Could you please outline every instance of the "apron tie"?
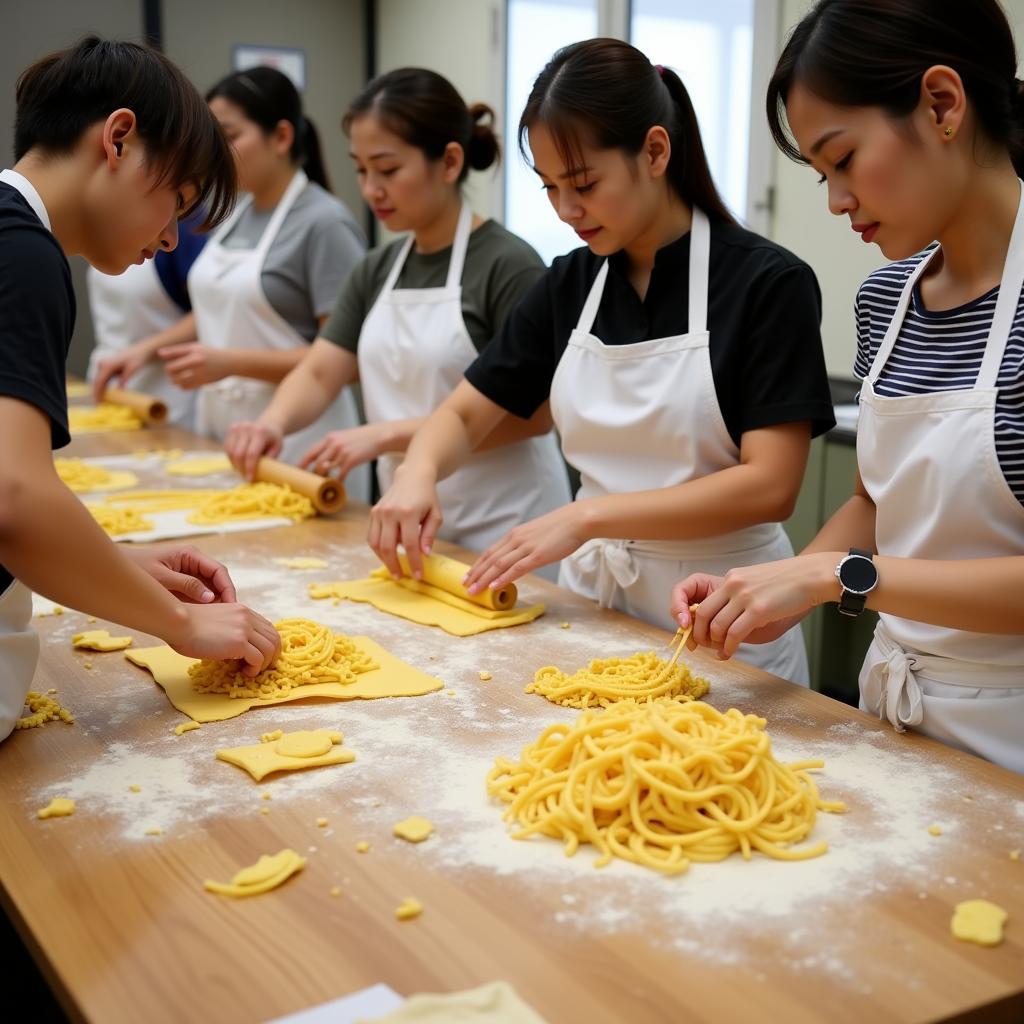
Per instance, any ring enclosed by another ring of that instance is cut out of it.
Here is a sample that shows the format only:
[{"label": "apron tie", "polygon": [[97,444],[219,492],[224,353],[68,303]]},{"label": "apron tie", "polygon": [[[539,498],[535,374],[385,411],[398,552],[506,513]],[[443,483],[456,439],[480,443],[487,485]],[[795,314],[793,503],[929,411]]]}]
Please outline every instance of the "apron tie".
[{"label": "apron tie", "polygon": [[863,697],[867,706],[877,708],[879,718],[887,719],[897,732],[904,732],[907,726],[917,726],[923,721],[923,705],[922,692],[914,674],[918,666],[914,656],[910,655],[879,626],[875,631],[874,642],[882,658],[871,666],[862,682]]},{"label": "apron tie", "polygon": [[626,541],[594,538],[583,545],[571,556],[581,574],[594,581],[600,607],[612,608],[617,589],[626,589],[634,584],[639,577],[639,569]]}]

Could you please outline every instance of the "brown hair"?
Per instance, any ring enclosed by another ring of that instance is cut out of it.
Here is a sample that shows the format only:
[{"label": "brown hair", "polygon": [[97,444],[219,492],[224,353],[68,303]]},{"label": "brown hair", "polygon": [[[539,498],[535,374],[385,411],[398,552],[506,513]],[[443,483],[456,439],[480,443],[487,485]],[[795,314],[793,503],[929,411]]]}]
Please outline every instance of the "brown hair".
[{"label": "brown hair", "polygon": [[440,159],[449,143],[454,142],[462,147],[466,158],[459,181],[465,180],[470,169],[486,170],[500,158],[500,146],[494,130],[495,115],[490,107],[480,102],[468,107],[456,89],[447,79],[433,71],[421,68],[400,68],[377,77],[352,101],[342,121],[342,129],[349,135],[353,120],[370,113],[374,114],[388,130],[422,151],[431,161]]},{"label": "brown hair", "polygon": [[595,38],[567,46],[557,51],[537,77],[518,125],[521,154],[527,157],[527,137],[530,127],[542,123],[550,132],[567,168],[582,166],[581,147],[585,140],[600,149],[618,149],[633,157],[641,151],[650,128],[660,124],[668,133],[672,148],[667,177],[670,186],[681,200],[704,211],[711,220],[734,222],[713,181],[690,97],[678,75],[669,68],[654,66],[640,50],[618,39]]},{"label": "brown hair", "polygon": [[189,211],[202,207],[207,212],[201,229],[208,230],[223,221],[234,204],[237,188],[233,156],[217,122],[194,86],[172,62],[155,50],[136,43],[105,40],[90,35],[69,48],[40,59],[21,74],[16,86],[15,159],[36,148],[47,154],[61,155],[72,151],[88,128],[123,106],[135,113],[138,135],[145,145],[148,162],[158,169],[157,186],[194,184],[198,196]]},{"label": "brown hair", "polygon": [[992,0],[822,0],[795,27],[778,61],[767,90],[767,116],[772,135],[780,150],[795,161],[807,163],[786,128],[785,107],[791,89],[798,81],[827,102],[849,107],[879,107],[897,122],[911,114],[919,102],[922,75],[932,66],[945,65],[958,72],[982,132],[989,141],[1007,148],[1019,175],[1024,173],[1024,103],[1016,76],[1017,60],[1012,32],[1002,7]]}]

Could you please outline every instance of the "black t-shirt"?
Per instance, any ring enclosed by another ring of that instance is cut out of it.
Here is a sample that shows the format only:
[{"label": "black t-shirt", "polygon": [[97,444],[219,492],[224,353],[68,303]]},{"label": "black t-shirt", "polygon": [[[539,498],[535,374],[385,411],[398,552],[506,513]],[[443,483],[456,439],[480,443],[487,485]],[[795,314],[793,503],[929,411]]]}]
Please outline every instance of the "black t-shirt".
[{"label": "black t-shirt", "polygon": [[[73,331],[76,309],[69,263],[54,236],[46,229],[23,196],[10,185],[0,181],[0,396],[17,398],[38,407],[51,421],[52,447],[57,448],[69,443],[65,365]],[[13,581],[11,574],[0,564],[0,593]]]},{"label": "black t-shirt", "polygon": [[[711,223],[708,308],[709,354],[717,396],[729,434],[737,444],[745,431],[793,422],[810,421],[814,437],[833,427],[834,419],[820,333],[821,295],[813,270],[787,250],[737,225]],[[528,419],[548,398],[553,375],[604,258],[582,247],[556,259],[509,316],[499,334],[467,370],[465,376],[483,394],[509,412]],[[624,251],[613,255],[592,333],[607,345],[621,345],[683,334],[688,330],[688,277],[690,233],[658,251],[645,300],[641,299],[629,281]]]}]

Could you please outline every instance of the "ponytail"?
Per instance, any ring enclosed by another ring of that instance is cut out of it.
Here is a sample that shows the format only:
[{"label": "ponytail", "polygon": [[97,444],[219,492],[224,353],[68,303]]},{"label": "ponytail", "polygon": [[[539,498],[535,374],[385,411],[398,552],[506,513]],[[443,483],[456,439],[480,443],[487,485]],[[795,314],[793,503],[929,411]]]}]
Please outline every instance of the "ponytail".
[{"label": "ponytail", "polygon": [[[305,115],[302,119],[302,134],[301,145],[297,150],[303,154],[302,164],[303,169],[310,181],[318,185],[328,192],[332,192],[329,177],[323,159],[319,135],[313,122]],[[293,155],[297,148],[293,146]]]},{"label": "ponytail", "polygon": [[1024,175],[1024,99],[1021,82],[1016,78],[1017,57],[1011,28],[998,0],[820,0],[793,30],[777,63],[767,91],[767,115],[772,136],[782,152],[798,162],[807,162],[789,133],[784,114],[790,91],[798,82],[824,101],[847,107],[878,107],[896,121],[906,119],[918,106],[922,76],[931,66],[944,65],[958,72],[982,133],[990,143],[1007,148],[1019,177]]},{"label": "ponytail", "polygon": [[567,167],[582,166],[581,149],[584,141],[600,149],[620,149],[632,158],[639,154],[651,127],[659,125],[665,129],[672,143],[667,182],[681,200],[704,211],[711,220],[734,222],[716,187],[711,174],[691,99],[679,76],[671,69],[653,65],[638,49],[618,39],[596,38],[566,46],[555,54],[536,79],[519,123],[519,145],[524,158],[527,154],[527,134],[534,125],[542,124],[548,129]]}]

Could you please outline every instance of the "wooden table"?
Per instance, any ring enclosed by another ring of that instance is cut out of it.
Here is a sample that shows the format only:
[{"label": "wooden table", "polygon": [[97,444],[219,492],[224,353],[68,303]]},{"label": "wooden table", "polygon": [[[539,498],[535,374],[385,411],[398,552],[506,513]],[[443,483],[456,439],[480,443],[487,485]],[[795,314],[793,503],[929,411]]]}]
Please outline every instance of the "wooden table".
[{"label": "wooden table", "polygon": [[[619,862],[596,872],[588,849],[567,861],[553,841],[515,842],[502,833],[500,806],[487,804],[483,774],[496,755],[514,755],[546,725],[576,714],[521,691],[537,667],[551,662],[572,669],[592,657],[664,646],[666,635],[531,577],[522,587],[524,598],[546,600],[549,613],[532,625],[462,640],[384,616],[368,607],[307,600],[307,582],[363,575],[375,562],[363,543],[366,510],[352,507],[338,516],[283,529],[205,538],[198,543],[234,570],[244,599],[273,617],[291,612],[374,637],[395,654],[444,680],[446,689],[426,697],[366,702],[309,702],[266,708],[175,738],[171,727],[182,719],[147,676],[117,655],[73,653],[69,640],[86,619],[77,612],[37,620],[44,644],[35,688],[55,687],[78,721],[17,733],[0,747],[0,882],[4,904],[70,1015],[90,1021],[262,1021],[384,981],[402,993],[456,990],[503,978],[551,1022],[803,1021],[934,1021],[965,1013],[977,1020],[1020,1020],[1024,1014],[1024,864],[1010,861],[1009,850],[1024,847],[1024,778],[915,735],[902,736],[853,709],[745,666],[694,656],[690,664],[712,681],[710,702],[764,715],[776,745],[788,757],[825,755],[821,791],[848,801],[849,814],[818,819],[832,850],[816,861],[781,864],[760,859],[696,866],[673,880]],[[340,728],[358,761],[257,784],[212,756],[217,747],[255,741],[266,728]],[[227,879],[239,868],[288,845],[309,857],[306,869],[272,894],[235,902],[203,892],[204,878]],[[1004,944],[986,949],[952,940],[948,924],[956,901],[989,897],[1011,913]],[[73,455],[203,444],[179,431],[79,438]],[[438,833],[419,847],[392,838],[391,825],[413,812],[433,819]],[[33,813],[55,794],[79,793],[75,816],[40,822]],[[331,570],[299,573],[274,567],[273,556],[322,553]],[[409,894],[425,903],[422,918],[401,924],[393,910]],[[150,821],[165,827],[161,836],[144,835]]]}]

